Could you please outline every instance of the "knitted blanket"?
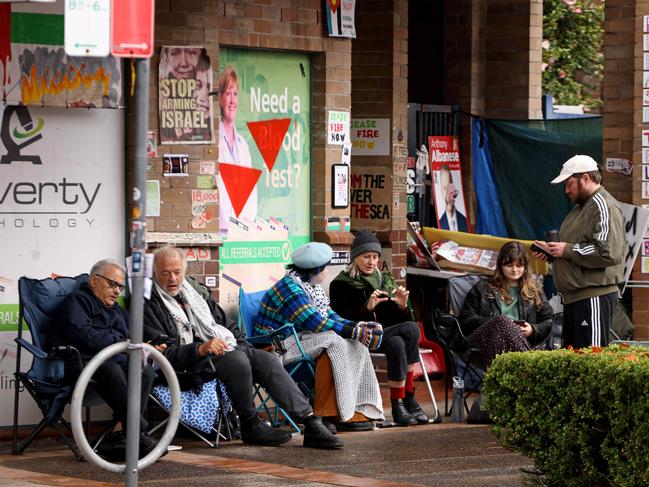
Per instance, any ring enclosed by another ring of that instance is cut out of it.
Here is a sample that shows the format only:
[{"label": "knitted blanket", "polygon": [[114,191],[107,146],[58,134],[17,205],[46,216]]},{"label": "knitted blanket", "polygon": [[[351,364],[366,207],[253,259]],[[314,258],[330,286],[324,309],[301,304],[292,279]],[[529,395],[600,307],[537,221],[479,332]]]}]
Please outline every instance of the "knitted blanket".
[{"label": "knitted blanket", "polygon": [[[384,420],[381,396],[378,382],[372,364],[368,348],[356,341],[345,339],[331,331],[317,333],[303,332],[299,334],[302,346],[305,353],[314,358],[325,350],[331,361],[335,387],[336,399],[340,414],[340,418],[343,422],[351,419],[356,410],[372,420]],[[280,356],[282,363],[286,365],[300,358],[300,352],[292,335],[283,342],[288,352]]]}]

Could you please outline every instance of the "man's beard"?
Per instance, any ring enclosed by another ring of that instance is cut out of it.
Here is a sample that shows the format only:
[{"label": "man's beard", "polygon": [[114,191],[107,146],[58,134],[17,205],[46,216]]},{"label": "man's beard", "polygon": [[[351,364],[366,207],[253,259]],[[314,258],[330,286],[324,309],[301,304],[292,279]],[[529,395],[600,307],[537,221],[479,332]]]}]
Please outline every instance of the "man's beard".
[{"label": "man's beard", "polygon": [[573,200],[574,203],[580,205],[580,206],[584,204],[588,198],[589,196],[586,192],[583,185],[581,178],[580,177],[577,181],[577,192]]}]

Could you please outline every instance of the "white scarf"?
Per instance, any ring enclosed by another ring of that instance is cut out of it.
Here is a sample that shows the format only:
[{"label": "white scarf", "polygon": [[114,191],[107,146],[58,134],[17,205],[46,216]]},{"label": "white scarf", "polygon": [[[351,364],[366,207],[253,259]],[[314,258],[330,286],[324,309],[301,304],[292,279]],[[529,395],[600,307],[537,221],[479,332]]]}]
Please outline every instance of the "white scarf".
[{"label": "white scarf", "polygon": [[330,307],[329,304],[329,299],[324,289],[318,284],[314,284],[307,281],[306,282],[301,279],[298,273],[293,270],[289,270],[287,273],[291,279],[292,279],[302,288],[309,298],[309,300],[324,317],[328,316]]},{"label": "white scarf", "polygon": [[185,305],[183,309],[173,296],[167,293],[154,281],[155,286],[178,328],[181,344],[193,343],[195,335],[205,342],[217,337],[227,343],[229,351],[234,349],[236,345],[236,340],[232,332],[224,326],[215,322],[207,303],[189,283],[185,278],[180,291],[180,295]]}]

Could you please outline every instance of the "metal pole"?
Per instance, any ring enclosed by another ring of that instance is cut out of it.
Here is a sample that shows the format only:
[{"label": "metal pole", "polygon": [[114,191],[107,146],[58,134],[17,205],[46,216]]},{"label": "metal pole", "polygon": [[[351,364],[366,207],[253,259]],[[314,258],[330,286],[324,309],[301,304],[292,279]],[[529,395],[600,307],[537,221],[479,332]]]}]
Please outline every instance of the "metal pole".
[{"label": "metal pole", "polygon": [[[130,314],[130,331],[131,343],[137,346],[142,343],[143,326],[144,283],[145,275],[144,271],[146,244],[145,238],[146,152],[146,136],[148,127],[149,101],[149,59],[138,59],[134,61],[136,70],[135,103],[135,123],[134,152],[131,226],[130,239],[132,263]],[[129,350],[126,465],[125,476],[125,486],[133,487],[137,486],[140,427],[142,351],[139,347]]]},{"label": "metal pole", "polygon": [[[90,380],[99,366],[117,354],[128,352],[129,344],[125,342],[118,342],[100,351],[84,368],[77,381],[72,396],[70,416],[73,435],[78,448],[85,459],[105,470],[115,473],[124,473],[127,465],[109,463],[98,455],[90,445],[84,431],[82,420],[83,399]],[[172,406],[166,428],[160,441],[149,455],[138,461],[137,468],[141,470],[151,465],[166,451],[176,432],[180,414],[180,388],[174,369],[164,355],[149,344],[143,344],[144,348],[159,365],[168,383],[172,398]]]}]

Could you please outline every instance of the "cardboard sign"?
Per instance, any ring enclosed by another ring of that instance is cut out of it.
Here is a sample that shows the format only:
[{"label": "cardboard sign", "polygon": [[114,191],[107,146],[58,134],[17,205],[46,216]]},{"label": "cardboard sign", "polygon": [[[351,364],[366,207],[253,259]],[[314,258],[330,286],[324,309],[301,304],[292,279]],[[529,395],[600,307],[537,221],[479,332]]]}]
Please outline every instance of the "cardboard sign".
[{"label": "cardboard sign", "polygon": [[376,231],[391,229],[391,214],[393,181],[392,175],[388,173],[388,169],[380,167],[367,167],[352,165],[350,201],[352,224],[354,228],[370,229]]}]

